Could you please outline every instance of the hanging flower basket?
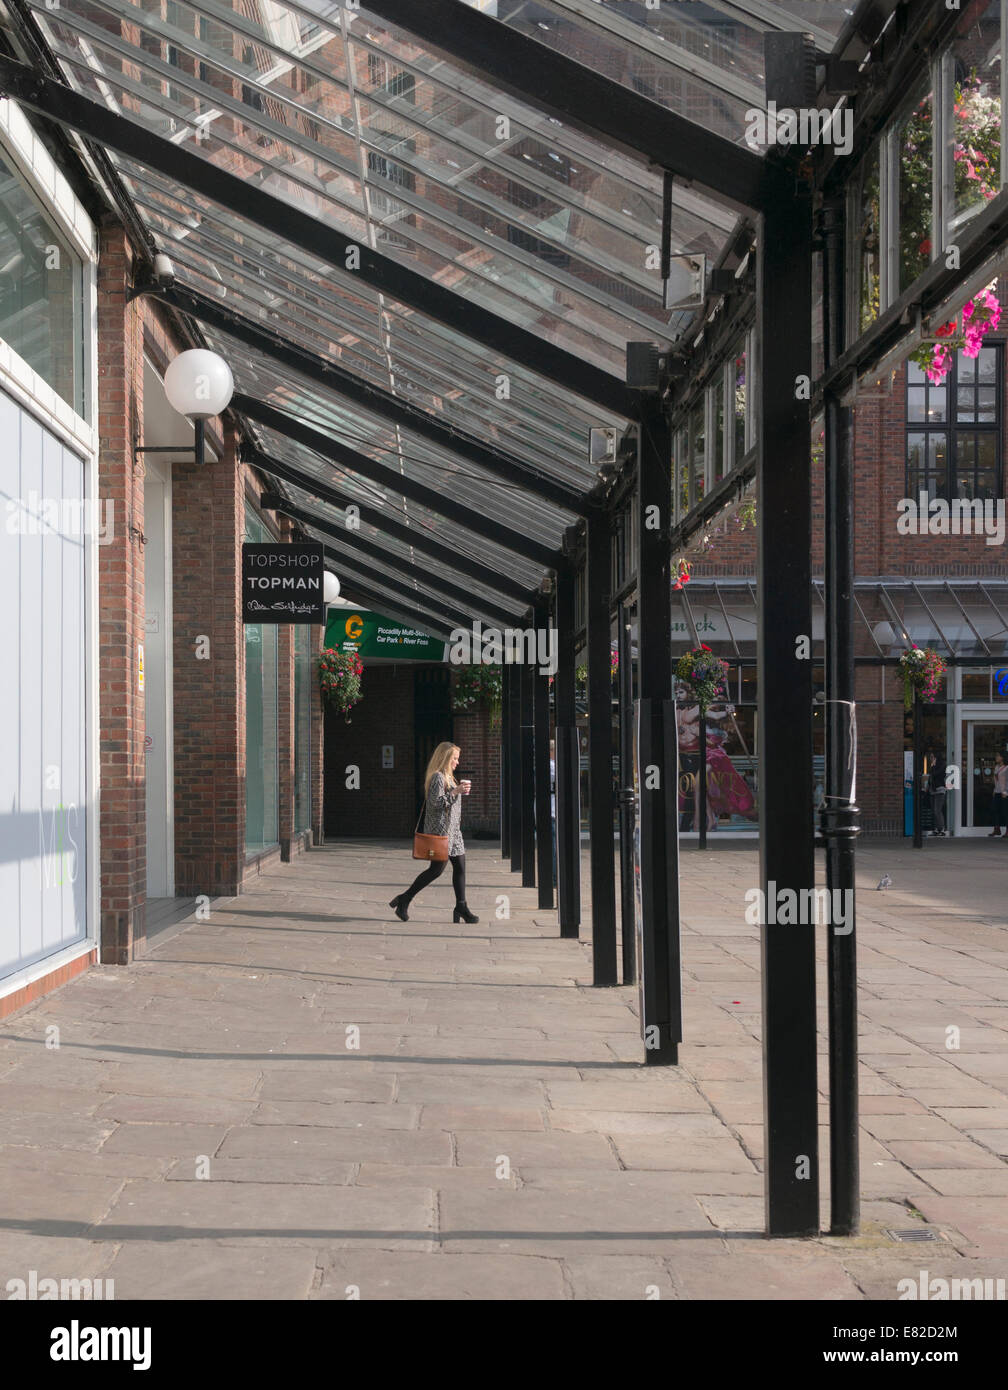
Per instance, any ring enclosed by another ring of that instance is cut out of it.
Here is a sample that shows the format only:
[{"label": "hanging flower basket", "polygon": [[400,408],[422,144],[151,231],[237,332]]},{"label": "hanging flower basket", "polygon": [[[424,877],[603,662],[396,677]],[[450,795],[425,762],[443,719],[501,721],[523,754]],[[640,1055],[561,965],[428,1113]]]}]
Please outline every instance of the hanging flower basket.
[{"label": "hanging flower basket", "polygon": [[702,717],[713,702],[727,695],[727,679],[730,668],[727,662],[715,656],[709,647],[703,645],[689,651],[679,658],[676,667],[676,676],[699,706]]},{"label": "hanging flower basket", "polygon": [[985,336],[999,327],[1001,307],[995,292],[997,284],[995,280],[964,306],[959,321],[952,320],[935,329],[936,342],[924,344],[911,355],[933,385],[941,385],[951,368],[954,353],[961,350],[968,358],[977,358]]},{"label": "hanging flower basket", "polygon": [[[575,668],[575,680],[577,688],[583,692],[587,689],[588,671],[587,661]],[[619,661],[618,646],[611,646],[610,653],[610,675],[612,682],[617,679],[619,667]],[[554,680],[551,676],[550,683]]]},{"label": "hanging flower basket", "polygon": [[325,648],[319,657],[319,676],[322,695],[329,705],[343,714],[347,723],[351,722],[349,717],[350,711],[362,696],[361,676],[364,668],[360,657],[355,653],[342,653],[334,648]]},{"label": "hanging flower basket", "polygon": [[460,713],[471,712],[479,708],[488,708],[491,713],[491,728],[500,728],[502,689],[502,670],[500,666],[478,664],[462,667],[459,671],[452,694],[453,710]]},{"label": "hanging flower basket", "polygon": [[673,568],[674,580],[672,586],[673,590],[679,590],[690,581],[691,562],[687,561],[684,557],[679,557],[673,564]]},{"label": "hanging flower basket", "polygon": [[944,660],[932,649],[921,649],[915,645],[901,655],[899,664],[904,686],[904,703],[907,711],[913,707],[915,693],[919,693],[923,702],[932,703],[937,695],[946,667]]}]

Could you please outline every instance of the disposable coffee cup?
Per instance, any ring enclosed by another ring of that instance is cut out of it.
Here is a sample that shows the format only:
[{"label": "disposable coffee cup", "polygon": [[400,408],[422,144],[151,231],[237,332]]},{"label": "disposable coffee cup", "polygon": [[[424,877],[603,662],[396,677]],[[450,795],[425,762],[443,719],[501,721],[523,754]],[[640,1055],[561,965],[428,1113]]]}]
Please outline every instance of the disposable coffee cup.
[{"label": "disposable coffee cup", "polygon": [[471,790],[471,779],[467,778],[459,779],[459,784],[462,789],[464,794],[468,794]]}]

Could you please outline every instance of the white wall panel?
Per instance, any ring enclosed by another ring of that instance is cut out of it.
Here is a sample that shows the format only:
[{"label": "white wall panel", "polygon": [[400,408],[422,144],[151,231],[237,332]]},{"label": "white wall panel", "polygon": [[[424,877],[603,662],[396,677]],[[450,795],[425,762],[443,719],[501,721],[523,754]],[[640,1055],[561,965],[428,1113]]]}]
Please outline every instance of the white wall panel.
[{"label": "white wall panel", "polygon": [[2,469],[5,521],[0,569],[0,648],[9,664],[0,685],[0,823],[12,832],[0,834],[0,979],[40,961],[86,936],[85,812],[87,805],[85,762],[85,548],[89,543],[81,504],[84,494],[84,462],[4,393],[0,391],[0,432],[7,460]]}]

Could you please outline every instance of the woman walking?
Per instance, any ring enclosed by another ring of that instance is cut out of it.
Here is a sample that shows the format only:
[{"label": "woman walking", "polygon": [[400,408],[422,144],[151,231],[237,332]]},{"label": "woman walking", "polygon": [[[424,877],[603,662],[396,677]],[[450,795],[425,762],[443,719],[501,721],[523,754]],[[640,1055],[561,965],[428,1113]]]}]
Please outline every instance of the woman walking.
[{"label": "woman walking", "polygon": [[[468,909],[466,902],[465,871],[465,848],[460,829],[461,797],[470,793],[468,781],[457,783],[453,774],[460,757],[460,748],[448,742],[441,742],[434,751],[426,770],[424,834],[447,836],[456,903],[452,922],[475,923],[480,919]],[[395,898],[389,903],[400,920],[408,921],[408,905],[422,889],[439,877],[446,867],[446,861],[433,861],[414,881],[406,891]]]}]

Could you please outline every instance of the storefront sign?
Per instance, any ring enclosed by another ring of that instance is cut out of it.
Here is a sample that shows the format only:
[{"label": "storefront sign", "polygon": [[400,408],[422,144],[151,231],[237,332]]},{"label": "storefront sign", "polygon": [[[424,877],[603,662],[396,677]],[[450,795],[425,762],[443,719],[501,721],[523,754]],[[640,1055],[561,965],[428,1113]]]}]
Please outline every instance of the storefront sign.
[{"label": "storefront sign", "polygon": [[399,623],[380,614],[366,610],[343,607],[330,609],[325,638],[325,646],[344,653],[356,653],[363,658],[386,658],[400,660],[442,661],[444,657],[444,643],[431,637],[426,633]]},{"label": "storefront sign", "polygon": [[297,624],[324,623],[326,615],[323,590],[324,557],[322,543],[274,544],[244,543],[242,551],[242,615],[244,623],[290,623]]}]

